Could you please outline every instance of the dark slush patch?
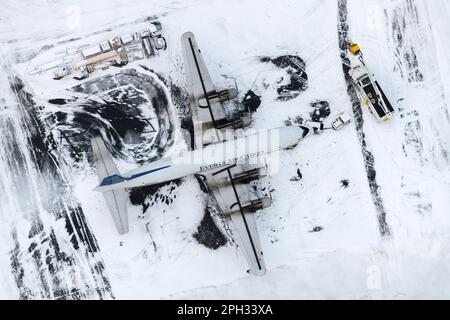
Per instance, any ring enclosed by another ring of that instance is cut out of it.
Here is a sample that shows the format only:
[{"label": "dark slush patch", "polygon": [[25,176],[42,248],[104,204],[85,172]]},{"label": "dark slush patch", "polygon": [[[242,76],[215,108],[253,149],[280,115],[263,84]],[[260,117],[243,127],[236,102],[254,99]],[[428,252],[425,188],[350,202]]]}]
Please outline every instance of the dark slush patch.
[{"label": "dark slush patch", "polygon": [[306,64],[300,57],[293,55],[285,55],[276,58],[264,57],[261,58],[260,61],[265,63],[270,62],[282,69],[285,69],[288,74],[290,78],[290,83],[285,85],[281,85],[277,90],[278,94],[278,100],[284,101],[288,101],[293,99],[297,97],[303,91],[307,90],[308,86],[308,76],[305,70],[306,68]]},{"label": "dark slush patch", "polygon": [[198,227],[197,232],[193,234],[193,237],[201,244],[212,250],[216,250],[222,246],[226,245],[227,241],[226,237],[222,233],[215,223],[211,216],[210,210],[205,209],[205,213],[203,218]]}]

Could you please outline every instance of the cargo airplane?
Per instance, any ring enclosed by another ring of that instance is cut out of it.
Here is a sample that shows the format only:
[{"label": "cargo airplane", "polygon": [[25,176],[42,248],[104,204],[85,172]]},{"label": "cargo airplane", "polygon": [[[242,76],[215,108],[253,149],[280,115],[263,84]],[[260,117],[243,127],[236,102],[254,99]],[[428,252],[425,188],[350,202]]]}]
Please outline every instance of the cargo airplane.
[{"label": "cargo airplane", "polygon": [[[314,133],[313,128],[308,126],[291,126],[265,130],[239,138],[226,139],[227,135],[222,131],[247,126],[251,119],[250,114],[241,114],[231,119],[225,115],[223,103],[236,96],[236,89],[227,89],[219,92],[215,89],[193,34],[187,31],[181,38],[186,69],[194,136],[192,150],[161,159],[120,174],[114,163],[113,159],[101,137],[95,137],[91,140],[100,184],[95,190],[102,192],[112,215],[119,233],[124,234],[129,231],[127,212],[127,189],[163,183],[191,175],[203,177],[212,196],[220,208],[225,218],[231,221],[233,236],[243,252],[252,273],[256,275],[263,275],[266,271],[254,215],[256,211],[268,207],[271,203],[269,198],[256,194],[249,184],[268,174],[263,158],[280,150],[293,148],[301,141]],[[212,134],[205,137],[205,130]]]}]

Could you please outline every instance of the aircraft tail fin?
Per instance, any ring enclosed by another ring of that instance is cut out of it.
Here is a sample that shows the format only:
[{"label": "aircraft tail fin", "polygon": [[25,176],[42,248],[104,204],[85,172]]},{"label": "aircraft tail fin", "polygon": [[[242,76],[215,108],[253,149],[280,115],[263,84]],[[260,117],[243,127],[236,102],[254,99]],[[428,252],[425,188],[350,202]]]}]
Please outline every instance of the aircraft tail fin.
[{"label": "aircraft tail fin", "polygon": [[[117,189],[103,192],[103,195],[107,204],[116,226],[119,234],[124,234],[129,232],[127,209],[127,203],[126,198],[127,194],[124,189]],[[96,165],[96,169],[99,180],[100,183],[107,177],[119,175],[119,171],[115,165],[112,157],[101,137],[95,137],[91,139],[91,144],[93,149],[94,161]]]}]

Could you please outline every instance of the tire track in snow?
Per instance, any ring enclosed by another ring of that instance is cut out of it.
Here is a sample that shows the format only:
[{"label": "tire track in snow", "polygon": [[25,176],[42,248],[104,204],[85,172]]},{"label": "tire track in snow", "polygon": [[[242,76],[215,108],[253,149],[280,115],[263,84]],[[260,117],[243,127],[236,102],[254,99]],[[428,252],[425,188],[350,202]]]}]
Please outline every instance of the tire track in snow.
[{"label": "tire track in snow", "polygon": [[[423,93],[419,96],[426,97],[421,104],[416,96],[408,95],[399,101],[400,124],[404,125],[402,148],[404,160],[410,162],[414,169],[413,173],[402,176],[402,188],[407,201],[407,206],[411,206],[412,210],[431,220],[433,208],[432,195],[423,187],[430,176],[424,172],[434,165],[438,169],[447,168],[449,162],[448,125],[450,121],[446,100],[444,83],[441,75],[438,46],[441,37],[436,38],[432,31],[434,27],[439,26],[440,13],[432,19],[429,15],[429,9],[437,7],[445,14],[445,7],[439,7],[437,3],[430,7],[426,1],[414,0],[408,0],[397,4],[389,11],[385,10],[390,32],[388,39],[392,44],[395,58],[395,70],[410,83],[409,88],[420,84],[415,91]],[[419,74],[420,78],[410,76]],[[415,179],[420,179],[421,183],[417,183]],[[404,66],[403,70],[398,68],[398,66]],[[422,221],[421,226],[426,227]]]},{"label": "tire track in snow", "polygon": [[5,102],[5,110],[0,115],[0,132],[2,136],[0,143],[0,213],[5,223],[3,236],[11,235],[10,266],[20,299],[71,299],[94,298],[114,298],[97,242],[85,220],[83,212],[77,201],[71,197],[66,179],[61,172],[60,164],[52,154],[53,141],[51,136],[46,136],[42,129],[44,125],[36,114],[39,107],[35,105],[32,95],[25,91],[19,79],[15,78],[9,66],[9,62],[5,59],[2,64],[2,74],[0,80]]},{"label": "tire track in snow", "polygon": [[361,102],[358,97],[351,78],[348,73],[350,69],[350,60],[348,56],[348,52],[347,45],[350,41],[349,36],[349,27],[347,19],[348,12],[347,5],[347,0],[338,0],[338,33],[339,47],[341,51],[341,56],[343,67],[343,71],[347,86],[347,92],[351,101],[358,138],[361,146],[361,150],[363,155],[365,168],[374,205],[377,212],[378,227],[381,237],[385,238],[391,236],[391,230],[386,218],[386,212],[377,182],[376,178],[375,159],[373,155],[370,151],[365,140],[364,125]]},{"label": "tire track in snow", "polygon": [[420,67],[419,60],[416,52],[417,40],[424,44],[424,36],[419,32],[412,34],[405,33],[405,29],[411,26],[420,26],[418,12],[413,0],[406,0],[406,2],[399,6],[394,8],[392,14],[392,37],[395,47],[396,65],[393,71],[399,71],[402,77],[407,79],[410,82],[422,82],[424,79],[424,75]]}]

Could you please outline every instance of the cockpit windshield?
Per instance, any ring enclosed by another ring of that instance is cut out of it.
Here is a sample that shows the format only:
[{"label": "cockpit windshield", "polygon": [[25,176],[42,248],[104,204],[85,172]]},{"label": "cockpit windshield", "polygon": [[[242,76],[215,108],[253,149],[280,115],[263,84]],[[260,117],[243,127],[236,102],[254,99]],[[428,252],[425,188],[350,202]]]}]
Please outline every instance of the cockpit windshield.
[{"label": "cockpit windshield", "polygon": [[310,129],[304,126],[300,126],[301,130],[302,128],[303,130],[302,138],[305,138],[308,134],[310,130]]}]

